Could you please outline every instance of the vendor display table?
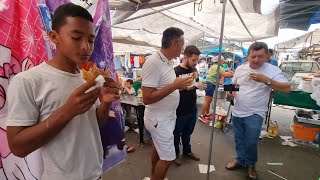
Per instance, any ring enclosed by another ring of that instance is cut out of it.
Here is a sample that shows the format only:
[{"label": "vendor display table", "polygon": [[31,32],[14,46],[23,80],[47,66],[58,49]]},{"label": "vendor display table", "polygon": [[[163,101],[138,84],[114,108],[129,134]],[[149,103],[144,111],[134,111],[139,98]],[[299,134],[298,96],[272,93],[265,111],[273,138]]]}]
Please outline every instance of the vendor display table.
[{"label": "vendor display table", "polygon": [[277,92],[273,91],[271,94],[271,96],[270,100],[268,104],[268,111],[267,111],[265,124],[267,124],[267,131],[269,127],[272,103],[273,100],[273,104],[280,105],[284,105],[296,107],[301,108],[311,109],[316,110],[320,110],[320,106],[317,105],[315,100],[314,100],[310,97],[311,93],[309,93],[301,91],[292,91],[288,94],[283,93],[281,92]]},{"label": "vendor display table", "polygon": [[128,95],[122,95],[121,94],[120,99],[121,104],[125,104],[134,107],[137,117],[139,131],[140,139],[140,144],[144,143],[143,142],[144,123],[144,115],[145,105],[141,102],[139,102],[136,96]]},{"label": "vendor display table", "polygon": [[273,104],[281,105],[285,105],[303,108],[309,109],[320,110],[320,106],[317,105],[315,100],[314,100],[309,96],[312,94],[301,91],[291,91],[291,93],[287,94],[286,94],[279,92],[273,92]]}]

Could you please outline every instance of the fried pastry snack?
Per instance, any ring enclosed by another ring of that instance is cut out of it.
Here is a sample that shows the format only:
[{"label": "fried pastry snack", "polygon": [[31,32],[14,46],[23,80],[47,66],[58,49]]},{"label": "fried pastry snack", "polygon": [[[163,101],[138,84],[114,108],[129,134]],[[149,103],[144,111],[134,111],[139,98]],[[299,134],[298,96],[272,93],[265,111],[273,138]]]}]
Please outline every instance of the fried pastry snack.
[{"label": "fried pastry snack", "polygon": [[197,77],[197,72],[195,70],[192,74],[193,79],[196,79]]},{"label": "fried pastry snack", "polygon": [[110,73],[110,69],[109,68],[105,71],[101,69],[99,69],[95,64],[88,70],[90,71],[87,71],[83,69],[82,70],[82,75],[84,80],[88,82],[94,82],[99,75],[103,76],[104,77],[109,77]]}]

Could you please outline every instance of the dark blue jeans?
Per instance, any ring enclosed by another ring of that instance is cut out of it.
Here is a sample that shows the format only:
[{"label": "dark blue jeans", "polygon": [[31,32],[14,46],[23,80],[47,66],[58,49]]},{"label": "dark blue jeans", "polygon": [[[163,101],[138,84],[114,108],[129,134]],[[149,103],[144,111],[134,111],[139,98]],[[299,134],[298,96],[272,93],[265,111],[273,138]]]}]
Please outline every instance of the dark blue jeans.
[{"label": "dark blue jeans", "polygon": [[187,155],[192,152],[191,151],[190,137],[193,132],[197,119],[197,112],[194,112],[184,116],[177,116],[176,124],[174,132],[173,131],[174,137],[174,142],[176,154],[177,156],[180,155],[180,148],[179,150],[180,139],[181,137],[183,148],[183,154],[186,155]]},{"label": "dark blue jeans", "polygon": [[262,122],[263,124],[263,118],[259,115],[255,114],[247,117],[241,117],[243,118],[232,116],[232,120],[234,127],[234,131],[237,159],[236,157],[237,162],[244,166],[249,165],[255,165],[257,161],[257,155],[258,143],[261,130]]}]

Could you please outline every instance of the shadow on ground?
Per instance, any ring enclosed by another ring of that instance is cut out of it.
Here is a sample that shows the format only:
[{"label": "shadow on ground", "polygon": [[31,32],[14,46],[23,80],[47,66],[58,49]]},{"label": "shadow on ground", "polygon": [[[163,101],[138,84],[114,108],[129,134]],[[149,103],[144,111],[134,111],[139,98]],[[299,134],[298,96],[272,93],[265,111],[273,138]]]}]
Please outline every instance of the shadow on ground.
[{"label": "shadow on ground", "polygon": [[[319,166],[320,158],[320,150],[318,149],[306,146],[290,147],[281,145],[282,140],[279,138],[261,140],[259,147],[259,161],[257,165],[260,180],[265,180],[280,179],[267,171],[271,170],[289,180],[317,180],[320,176]],[[110,171],[104,174],[104,180],[141,180],[146,176],[150,176],[150,155],[151,145],[138,145],[138,134],[131,132],[127,132],[126,135],[128,144],[136,146],[136,152],[129,154],[125,162],[114,168]],[[196,126],[192,142],[193,151],[201,157],[200,163],[188,160],[184,162],[183,166],[178,167],[173,164],[170,168],[167,177],[171,180],[195,180],[206,179],[206,175],[199,172],[198,164],[207,164],[209,145],[210,127],[200,122],[198,122]],[[234,159],[234,147],[233,136],[231,132],[226,134],[220,131],[215,131],[214,138],[212,159],[213,159],[212,163],[215,167],[217,171],[210,173],[210,179],[220,180],[239,180],[246,179],[246,170],[228,171],[223,167],[228,161]],[[267,165],[267,162],[280,162],[284,164],[283,166],[271,166]]]}]

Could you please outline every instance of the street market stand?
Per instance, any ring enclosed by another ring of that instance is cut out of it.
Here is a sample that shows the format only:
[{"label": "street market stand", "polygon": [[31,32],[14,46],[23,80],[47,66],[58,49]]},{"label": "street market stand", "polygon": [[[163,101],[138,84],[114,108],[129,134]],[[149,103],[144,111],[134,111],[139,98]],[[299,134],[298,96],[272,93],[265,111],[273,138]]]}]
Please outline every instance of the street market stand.
[{"label": "street market stand", "polygon": [[317,105],[315,100],[314,100],[310,97],[311,93],[309,93],[301,91],[292,91],[291,93],[287,94],[286,94],[279,92],[273,92],[272,97],[273,95],[273,104],[280,105],[284,105],[296,107],[309,109],[320,110],[320,106]]}]

